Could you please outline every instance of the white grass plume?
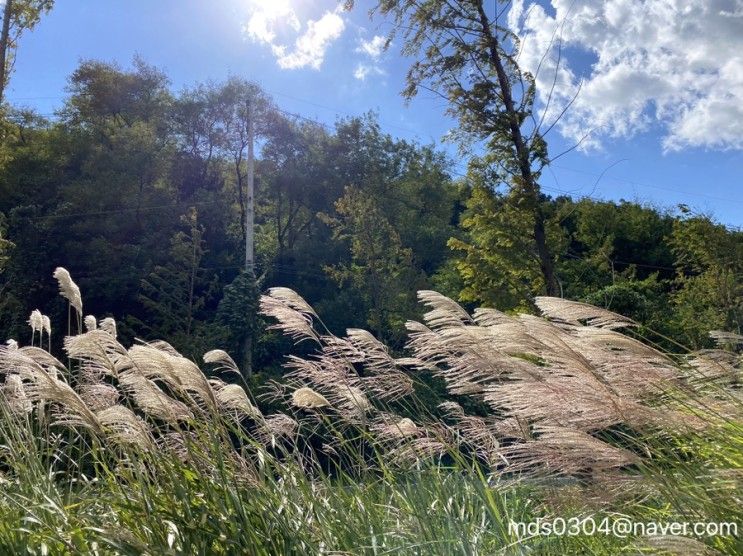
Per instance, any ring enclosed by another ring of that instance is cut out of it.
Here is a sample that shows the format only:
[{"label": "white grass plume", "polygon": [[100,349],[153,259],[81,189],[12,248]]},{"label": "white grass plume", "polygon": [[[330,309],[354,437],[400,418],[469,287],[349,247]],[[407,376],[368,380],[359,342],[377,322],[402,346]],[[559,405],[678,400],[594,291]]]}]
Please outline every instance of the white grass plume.
[{"label": "white grass plume", "polygon": [[181,395],[190,403],[193,394],[197,403],[192,403],[192,409],[203,409],[216,410],[217,404],[214,394],[206,378],[199,368],[191,361],[181,356],[177,356],[150,345],[134,345],[128,351],[128,357],[120,362],[122,370],[130,370],[135,368],[148,379],[161,380]]},{"label": "white grass plume", "polygon": [[121,396],[118,390],[110,384],[96,383],[94,384],[84,384],[79,387],[79,393],[81,398],[92,410],[97,412],[108,408],[118,404]]},{"label": "white grass plume", "polygon": [[205,353],[203,356],[203,361],[208,364],[218,364],[218,369],[233,372],[239,374],[241,374],[239,369],[236,363],[226,351],[219,349],[215,349]]},{"label": "white grass plume", "polygon": [[194,419],[194,414],[184,403],[169,396],[161,390],[158,386],[135,369],[127,372],[121,373],[119,377],[119,383],[120,387],[146,415],[165,422],[178,428],[180,422],[187,422]]},{"label": "white grass plume", "polygon": [[69,357],[89,364],[93,364],[105,375],[114,376],[118,374],[117,367],[118,363],[127,356],[127,350],[111,335],[100,329],[94,329],[82,334],[64,337],[64,349]]},{"label": "white grass plume", "polygon": [[32,330],[32,334],[41,333],[43,330],[44,326],[42,313],[38,309],[34,309],[31,313],[28,322]]},{"label": "white grass plume", "polygon": [[54,278],[57,279],[60,293],[75,309],[79,317],[82,318],[83,312],[83,306],[81,293],[79,288],[72,279],[69,272],[64,267],[57,267],[53,274]]},{"label": "white grass plume", "polygon": [[464,324],[469,324],[473,322],[472,317],[458,304],[447,297],[437,292],[429,290],[422,290],[417,293],[419,301],[432,309],[424,316],[425,321],[433,328],[454,326]]},{"label": "white grass plume", "polygon": [[99,324],[99,329],[105,331],[114,338],[117,338],[117,327],[116,322],[112,317],[103,318]]},{"label": "white grass plume", "polygon": [[415,437],[419,435],[423,432],[411,419],[406,417],[402,418],[394,418],[387,417],[381,422],[372,426],[372,430],[378,434],[383,439],[402,439]]},{"label": "white grass plume", "polygon": [[0,388],[0,401],[4,402],[8,408],[11,414],[18,416],[23,416],[29,414],[33,410],[33,406],[25,391],[22,380],[19,375],[11,374],[6,376],[5,381]]},{"label": "white grass plume", "polygon": [[535,298],[535,303],[543,315],[551,319],[573,324],[580,324],[580,321],[585,321],[588,325],[600,328],[620,328],[637,326],[636,322],[631,319],[610,311],[585,303],[554,297],[540,296]]},{"label": "white grass plume", "polygon": [[85,330],[89,332],[97,329],[97,321],[94,315],[87,315],[84,319]]},{"label": "white grass plume", "polygon": [[210,383],[215,392],[217,402],[221,412],[239,419],[243,417],[250,417],[256,419],[262,419],[262,415],[259,409],[254,406],[250,401],[244,389],[239,384],[228,384],[216,379],[211,379]]},{"label": "white grass plume", "polygon": [[330,402],[321,394],[308,387],[301,387],[294,391],[291,397],[293,405],[299,408],[306,409],[314,409],[331,406]]},{"label": "white grass plume", "polygon": [[104,409],[97,411],[96,415],[107,438],[114,443],[126,445],[134,445],[144,449],[149,450],[154,447],[154,440],[146,423],[129,409],[121,405],[113,405]]}]

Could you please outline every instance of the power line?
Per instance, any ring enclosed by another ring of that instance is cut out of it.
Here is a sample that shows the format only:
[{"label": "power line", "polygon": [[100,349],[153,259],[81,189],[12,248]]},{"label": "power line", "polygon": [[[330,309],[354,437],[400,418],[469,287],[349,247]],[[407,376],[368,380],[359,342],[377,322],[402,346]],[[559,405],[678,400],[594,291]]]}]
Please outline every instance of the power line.
[{"label": "power line", "polygon": [[180,204],[161,205],[141,207],[124,207],[117,209],[106,210],[102,211],[54,214],[39,216],[17,216],[16,218],[27,220],[41,220],[63,218],[99,216],[107,216],[115,214],[120,214],[132,212],[141,212],[168,209],[187,209],[193,207],[218,205],[223,203],[217,201],[212,202],[199,202]]},{"label": "power line", "polygon": [[[680,191],[676,189],[642,182],[639,182],[625,178],[617,177],[610,177],[607,179],[611,179],[633,185],[677,193],[678,194],[695,196],[707,198],[719,201],[737,203],[743,204],[743,200],[737,199],[731,199],[709,195],[703,193]],[[592,176],[599,176],[600,174],[593,172],[567,167],[560,165],[551,165],[555,168]]]}]

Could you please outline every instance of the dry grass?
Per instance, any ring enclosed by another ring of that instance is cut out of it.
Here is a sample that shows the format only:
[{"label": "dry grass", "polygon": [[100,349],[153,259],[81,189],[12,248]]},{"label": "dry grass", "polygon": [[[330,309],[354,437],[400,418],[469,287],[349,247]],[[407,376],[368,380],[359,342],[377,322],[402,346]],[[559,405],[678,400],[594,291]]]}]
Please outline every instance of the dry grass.
[{"label": "dry grass", "polygon": [[[317,314],[296,292],[276,287],[260,300],[263,313],[276,321],[271,326],[298,341],[310,340],[318,347],[310,357],[289,357],[284,380],[268,387],[263,395],[286,409],[266,416],[245,386],[227,382],[239,375],[238,367],[226,351],[214,349],[203,356],[212,371],[208,375],[162,340],[125,347],[117,341],[115,321],[85,316],[86,332],[68,336],[63,344],[72,369],[40,347],[0,346],[1,405],[6,416],[37,430],[49,462],[72,462],[77,449],[85,458],[64,471],[77,481],[102,480],[110,466],[159,483],[171,470],[164,454],[211,480],[223,475],[253,488],[273,465],[296,466],[310,485],[327,469],[355,475],[396,473],[425,466],[459,466],[485,485],[527,478],[580,480],[617,487],[653,474],[659,463],[683,473],[693,445],[705,471],[726,478],[740,470],[741,355],[722,348],[739,345],[739,336],[715,332],[720,349],[672,357],[618,331],[634,327],[629,319],[587,305],[553,298],[537,299],[544,316],[507,315],[492,309],[478,309],[471,315],[453,301],[431,290],[419,293],[428,310],[423,323],[409,322],[408,356],[397,357],[367,331],[351,328],[343,338],[323,330]],[[433,373],[445,382],[449,398],[435,411],[422,407],[414,392],[421,372]],[[81,294],[65,269],[56,270],[62,294],[81,316]],[[726,438],[728,448],[705,454],[704,439]],[[30,320],[34,335],[52,329],[36,310]],[[645,497],[658,496],[669,488],[661,482],[643,490]],[[74,441],[60,441],[59,431],[74,432]],[[0,454],[0,458],[13,474],[13,458]],[[478,414],[468,414],[462,406],[481,408]]]}]

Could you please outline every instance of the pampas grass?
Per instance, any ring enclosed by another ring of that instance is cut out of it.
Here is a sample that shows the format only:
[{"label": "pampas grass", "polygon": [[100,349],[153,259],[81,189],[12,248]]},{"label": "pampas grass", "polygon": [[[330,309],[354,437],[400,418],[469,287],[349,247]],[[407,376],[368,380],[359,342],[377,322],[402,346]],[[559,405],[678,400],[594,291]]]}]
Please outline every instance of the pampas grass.
[{"label": "pampas grass", "polygon": [[[63,340],[68,366],[39,347],[0,346],[0,518],[0,548],[7,553],[42,544],[47,552],[156,553],[409,553],[413,554],[580,553],[612,554],[648,546],[646,539],[585,538],[518,538],[506,527],[510,519],[525,521],[562,512],[618,511],[639,520],[730,520],[739,517],[743,438],[741,433],[740,356],[735,335],[714,333],[720,348],[691,354],[667,354],[622,333],[636,323],[608,311],[549,297],[537,300],[544,316],[508,315],[489,308],[469,313],[452,300],[428,290],[418,296],[428,309],[421,323],[410,321],[407,353],[393,353],[366,330],[349,329],[345,336],[330,335],[313,309],[293,291],[277,287],[261,299],[261,309],[275,328],[297,341],[312,340],[316,350],[288,358],[284,377],[256,397],[242,385],[225,382],[240,373],[225,350],[209,350],[202,359],[223,377],[209,376],[165,341],[140,342],[128,347],[118,342],[113,319],[86,320],[86,329]],[[684,542],[674,539],[652,541],[658,547],[733,550],[741,547],[737,538],[715,538]],[[445,400],[429,406],[418,398],[421,371],[443,379]],[[60,292],[81,317],[82,304],[68,272],[57,269]],[[31,331],[50,331],[38,312]],[[271,409],[254,402],[270,399]]]},{"label": "pampas grass", "polygon": [[306,409],[315,409],[330,406],[330,402],[322,395],[307,387],[301,387],[293,392],[291,398],[293,405],[299,408]]},{"label": "pampas grass", "polygon": [[40,345],[41,343],[41,336],[43,329],[44,324],[43,317],[41,313],[38,309],[34,309],[29,318],[28,323],[32,330],[32,337],[31,344],[34,344],[35,335],[38,331],[40,339]]}]

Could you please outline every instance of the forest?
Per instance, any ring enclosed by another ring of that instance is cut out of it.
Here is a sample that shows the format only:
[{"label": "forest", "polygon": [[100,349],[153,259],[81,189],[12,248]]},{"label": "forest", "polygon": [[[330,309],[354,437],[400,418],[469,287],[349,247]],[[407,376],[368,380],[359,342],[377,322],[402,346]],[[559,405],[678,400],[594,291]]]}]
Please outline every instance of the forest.
[{"label": "forest", "polygon": [[[55,267],[65,264],[86,293],[86,312],[116,318],[122,338],[163,338],[193,358],[219,344],[238,360],[245,361],[243,336],[253,334],[256,372],[276,367],[284,357],[280,346],[254,319],[257,292],[276,285],[293,288],[317,308],[332,331],[362,325],[395,348],[402,347],[405,321],[417,316],[416,291],[431,288],[471,306],[534,311],[533,298],[546,290],[535,249],[528,237],[528,213],[474,169],[464,176],[452,172],[453,162],[433,146],[412,144],[385,133],[373,115],[338,121],[332,130],[281,110],[256,84],[235,78],[220,84],[198,85],[177,95],[169,90],[166,75],[139,60],[128,70],[101,61],[85,61],[70,77],[65,109],[53,120],[12,108],[5,116],[0,183],[0,219],[3,240],[0,333],[5,339],[28,337],[27,315],[36,307],[48,307],[59,320],[66,310],[49,279]],[[716,223],[711,216],[629,203],[540,195],[561,295],[622,313],[690,348],[710,347],[708,330],[740,331],[743,320],[743,233]],[[258,97],[255,210],[256,291],[246,291],[240,273],[244,271],[247,103]],[[62,335],[52,338],[61,346]]]},{"label": "forest", "polygon": [[[480,0],[379,1],[374,12],[392,23],[394,40],[412,57],[403,96],[413,102],[423,87],[439,92],[458,127],[450,138],[461,152],[396,137],[374,111],[326,124],[287,110],[252,77],[233,75],[176,89],[166,72],[138,55],[128,63],[83,58],[70,76],[60,108],[50,115],[4,100],[0,125],[0,552],[42,554],[740,554],[743,480],[743,231],[687,205],[657,206],[635,201],[548,194],[539,181],[552,162],[535,95],[536,78],[518,65],[519,38]],[[59,6],[44,0],[6,0],[0,58],[2,97],[20,38]]]}]

